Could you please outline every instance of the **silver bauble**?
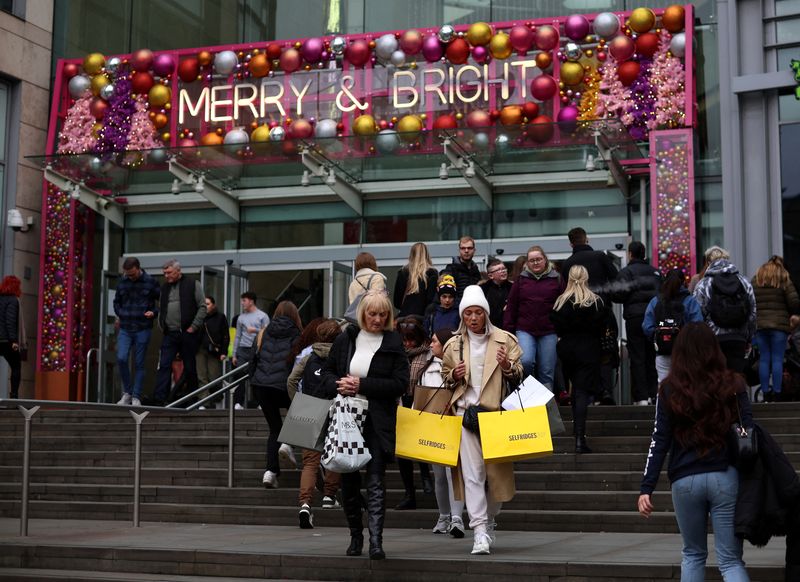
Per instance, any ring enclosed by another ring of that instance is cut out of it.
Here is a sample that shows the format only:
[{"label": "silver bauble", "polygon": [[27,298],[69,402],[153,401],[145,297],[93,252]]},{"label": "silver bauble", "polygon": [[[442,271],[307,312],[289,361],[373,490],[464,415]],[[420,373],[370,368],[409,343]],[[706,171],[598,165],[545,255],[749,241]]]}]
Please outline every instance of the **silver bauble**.
[{"label": "silver bauble", "polygon": [[165,150],[161,148],[150,150],[148,154],[149,162],[153,164],[160,164],[164,163],[167,159],[167,155]]},{"label": "silver bauble", "polygon": [[315,137],[322,139],[335,138],[337,135],[337,122],[332,119],[322,119],[317,122],[314,132]]},{"label": "silver bauble", "polygon": [[121,59],[118,57],[111,57],[106,61],[105,68],[106,72],[112,74],[112,75],[116,74],[121,64]]},{"label": "silver bauble", "polygon": [[474,146],[478,149],[488,149],[490,141],[488,134],[483,132],[479,132],[474,134],[473,139]]},{"label": "silver bauble", "polygon": [[80,99],[86,91],[91,87],[91,81],[86,75],[77,75],[68,82],[68,87],[70,95],[73,99]]},{"label": "silver bauble", "polygon": [[495,140],[495,146],[497,151],[503,152],[507,150],[510,146],[510,140],[507,134],[498,134]]},{"label": "silver bauble", "polygon": [[620,22],[618,17],[614,14],[610,12],[604,12],[597,15],[594,20],[593,25],[594,32],[601,37],[607,39],[616,35],[620,28]]},{"label": "silver bauble", "polygon": [[406,55],[404,51],[400,50],[395,50],[392,54],[390,58],[391,63],[395,66],[398,67],[405,65]]},{"label": "silver bauble", "polygon": [[214,68],[217,73],[223,75],[228,75],[233,72],[238,62],[237,56],[235,52],[229,50],[227,51],[222,51],[216,54],[214,58]]},{"label": "silver bauble", "polygon": [[285,129],[281,126],[277,126],[270,129],[269,134],[269,140],[273,142],[279,142],[284,140],[286,135]]},{"label": "silver bauble", "polygon": [[113,83],[105,86],[101,88],[100,93],[101,98],[107,101],[111,98],[114,92],[115,88]]},{"label": "silver bauble", "polygon": [[249,137],[246,131],[245,131],[240,126],[229,131],[225,136],[223,142],[226,145],[236,145],[247,144],[249,141]]},{"label": "silver bauble", "polygon": [[670,51],[675,57],[680,58],[684,57],[685,53],[686,43],[685,33],[679,33],[674,35],[670,43]]},{"label": "silver bauble", "polygon": [[378,58],[383,61],[388,61],[391,57],[398,47],[398,42],[394,35],[388,33],[379,37],[375,42],[375,53]]},{"label": "silver bauble", "polygon": [[380,153],[389,154],[397,150],[401,145],[399,137],[396,131],[392,129],[386,129],[379,132],[375,140],[375,147]]},{"label": "silver bauble", "polygon": [[577,43],[573,42],[568,42],[563,49],[563,53],[568,61],[578,61],[581,57],[583,53],[581,47]]},{"label": "silver bauble", "polygon": [[92,173],[98,174],[102,171],[103,167],[103,161],[98,157],[93,157],[89,163],[89,168]]},{"label": "silver bauble", "polygon": [[330,49],[333,54],[338,56],[343,54],[346,48],[347,44],[345,38],[340,36],[337,36],[331,41],[330,45]]},{"label": "silver bauble", "polygon": [[446,44],[451,42],[456,36],[456,32],[453,26],[449,25],[443,25],[439,30],[437,34],[438,38],[441,42]]}]

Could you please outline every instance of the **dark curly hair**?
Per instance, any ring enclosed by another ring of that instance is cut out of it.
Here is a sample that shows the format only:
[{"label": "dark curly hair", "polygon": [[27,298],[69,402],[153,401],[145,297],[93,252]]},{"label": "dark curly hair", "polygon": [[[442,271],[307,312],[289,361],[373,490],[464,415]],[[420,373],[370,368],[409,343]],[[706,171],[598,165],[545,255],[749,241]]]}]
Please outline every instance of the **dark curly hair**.
[{"label": "dark curly hair", "polygon": [[726,368],[726,359],[712,330],[704,323],[694,322],[684,326],[676,338],[672,353],[670,372],[659,387],[659,397],[664,399],[671,421],[674,438],[685,448],[693,448],[702,456],[715,449],[723,448],[732,423],[736,415],[736,394],[745,389],[741,376]]}]

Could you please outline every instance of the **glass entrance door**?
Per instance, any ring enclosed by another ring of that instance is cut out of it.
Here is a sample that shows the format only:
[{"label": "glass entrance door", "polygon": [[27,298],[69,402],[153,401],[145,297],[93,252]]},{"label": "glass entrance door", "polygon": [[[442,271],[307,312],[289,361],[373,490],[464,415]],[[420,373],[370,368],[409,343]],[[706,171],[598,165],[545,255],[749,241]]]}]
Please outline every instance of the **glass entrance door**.
[{"label": "glass entrance door", "polygon": [[354,276],[353,269],[353,263],[345,261],[331,261],[330,265],[329,278],[328,311],[328,317],[342,317],[349,304],[349,288]]}]

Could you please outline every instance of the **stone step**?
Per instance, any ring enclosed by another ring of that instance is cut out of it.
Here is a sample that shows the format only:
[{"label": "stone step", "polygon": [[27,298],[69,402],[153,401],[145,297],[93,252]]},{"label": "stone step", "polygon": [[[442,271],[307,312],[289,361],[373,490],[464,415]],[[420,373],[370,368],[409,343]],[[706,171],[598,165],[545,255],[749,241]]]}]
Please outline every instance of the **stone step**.
[{"label": "stone step", "polygon": [[[250,577],[210,576],[187,576],[170,574],[167,578],[163,575],[131,572],[99,572],[75,569],[71,570],[31,568],[0,568],[0,582],[51,582],[55,581],[64,582],[251,582],[255,579]],[[281,580],[273,578],[268,579],[258,578],[262,582],[293,582],[286,579]]]}]

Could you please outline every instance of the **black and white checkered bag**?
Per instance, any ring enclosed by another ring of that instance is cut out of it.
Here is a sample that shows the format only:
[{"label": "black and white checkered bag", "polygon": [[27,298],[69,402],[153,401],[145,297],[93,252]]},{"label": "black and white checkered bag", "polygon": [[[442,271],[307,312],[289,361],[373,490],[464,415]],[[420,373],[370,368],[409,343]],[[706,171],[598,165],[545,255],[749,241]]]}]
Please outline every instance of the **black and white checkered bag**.
[{"label": "black and white checkered bag", "polygon": [[323,468],[339,473],[349,473],[357,471],[364,467],[371,459],[371,455],[366,445],[361,431],[366,419],[368,407],[368,401],[363,397],[338,395],[332,403],[329,413],[330,421],[325,441],[321,462]]}]

